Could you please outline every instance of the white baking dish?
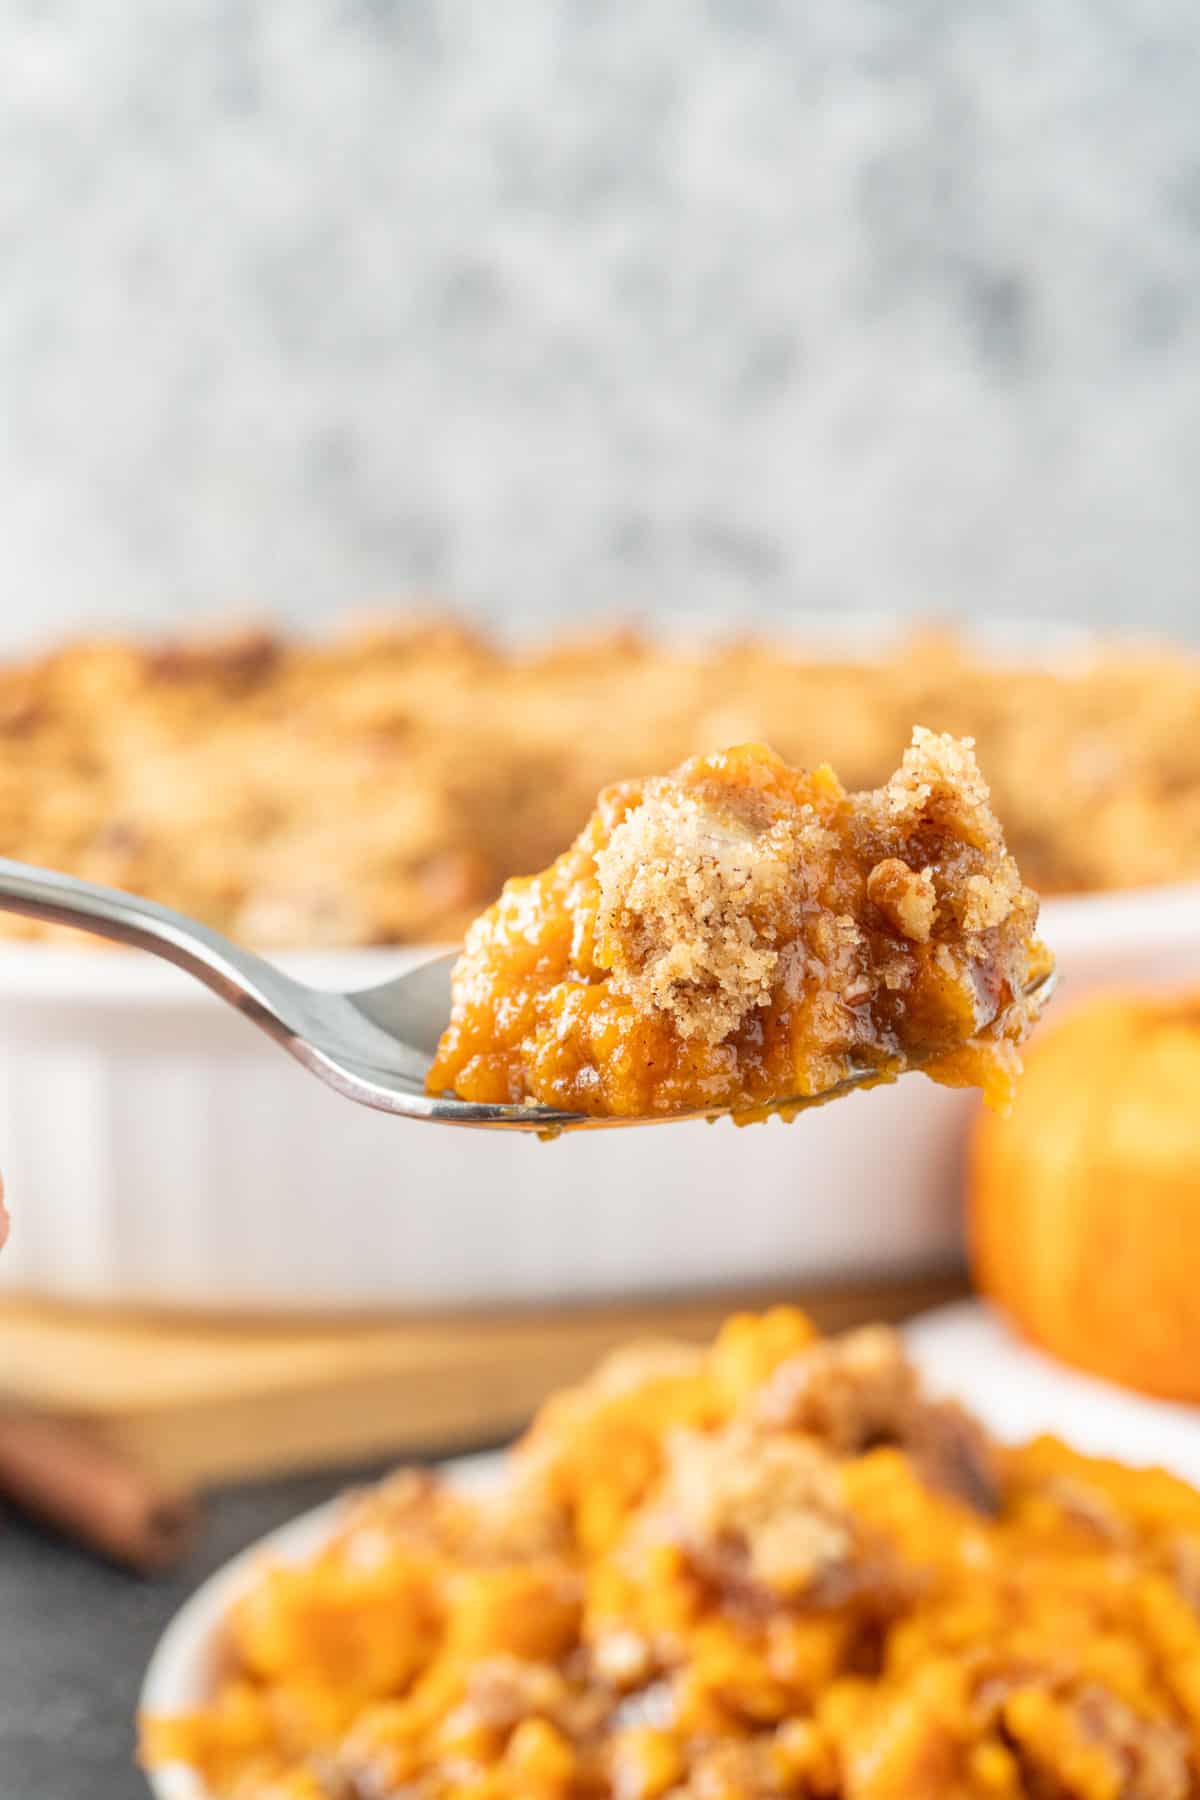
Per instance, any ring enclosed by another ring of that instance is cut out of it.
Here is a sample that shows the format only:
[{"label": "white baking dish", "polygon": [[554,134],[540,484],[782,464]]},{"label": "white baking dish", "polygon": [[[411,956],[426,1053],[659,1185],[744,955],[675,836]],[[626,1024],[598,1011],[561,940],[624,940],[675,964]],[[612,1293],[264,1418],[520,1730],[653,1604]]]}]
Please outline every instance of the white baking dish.
[{"label": "white baking dish", "polygon": [[[689,1124],[648,1131],[576,1135],[552,1143],[401,1122],[339,1100],[242,1020],[173,968],[130,953],[9,944],[0,947],[0,1151],[14,1224],[0,1267],[0,1287],[78,1300],[216,1309],[421,1308],[612,1295],[939,1266],[959,1255],[959,1151],[974,1097],[914,1078],[801,1117],[792,1127]],[[1047,902],[1042,925],[1065,976],[1058,1007],[1105,982],[1162,983],[1200,977],[1200,885]],[[297,972],[340,986],[377,980],[425,953],[381,950],[287,958]]]}]

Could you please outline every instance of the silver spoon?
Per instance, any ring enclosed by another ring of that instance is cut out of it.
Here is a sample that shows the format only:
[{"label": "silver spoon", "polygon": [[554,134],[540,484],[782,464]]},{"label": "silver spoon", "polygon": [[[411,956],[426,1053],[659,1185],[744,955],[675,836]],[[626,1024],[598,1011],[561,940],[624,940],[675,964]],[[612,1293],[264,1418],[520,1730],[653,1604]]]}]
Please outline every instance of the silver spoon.
[{"label": "silver spoon", "polygon": [[[639,1118],[594,1117],[531,1104],[486,1104],[427,1094],[424,1084],[438,1041],[451,1013],[451,972],[458,953],[449,952],[377,986],[348,992],[317,990],[195,920],[149,900],[56,872],[0,858],[0,910],[82,930],[146,951],[184,969],[263,1030],[309,1070],[346,1097],[384,1111],[443,1124],[523,1130],[552,1135],[566,1130],[675,1122],[679,1118],[716,1117],[724,1108]],[[863,1067],[823,1093],[782,1103],[788,1112],[817,1105],[882,1079],[878,1068]],[[1048,998],[1057,979],[1053,968],[1030,989],[1030,997],[1040,1002]]]}]

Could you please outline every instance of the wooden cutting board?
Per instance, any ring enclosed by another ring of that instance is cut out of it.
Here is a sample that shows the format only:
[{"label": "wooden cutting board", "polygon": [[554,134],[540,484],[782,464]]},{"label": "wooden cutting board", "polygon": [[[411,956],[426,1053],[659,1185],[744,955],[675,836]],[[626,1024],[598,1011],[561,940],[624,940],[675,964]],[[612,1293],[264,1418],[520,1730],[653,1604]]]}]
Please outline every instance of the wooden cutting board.
[{"label": "wooden cutting board", "polygon": [[580,1378],[606,1351],[640,1336],[708,1339],[730,1311],[787,1301],[804,1306],[825,1330],[839,1330],[874,1319],[898,1321],[965,1292],[960,1275],[935,1275],[913,1279],[707,1295],[690,1299],[532,1311],[467,1312],[420,1317],[286,1320],[113,1313],[13,1300],[0,1305],[0,1397],[88,1425],[113,1447],[174,1479],[200,1484],[326,1466],[378,1455],[441,1451],[498,1442],[520,1428],[549,1390]]}]

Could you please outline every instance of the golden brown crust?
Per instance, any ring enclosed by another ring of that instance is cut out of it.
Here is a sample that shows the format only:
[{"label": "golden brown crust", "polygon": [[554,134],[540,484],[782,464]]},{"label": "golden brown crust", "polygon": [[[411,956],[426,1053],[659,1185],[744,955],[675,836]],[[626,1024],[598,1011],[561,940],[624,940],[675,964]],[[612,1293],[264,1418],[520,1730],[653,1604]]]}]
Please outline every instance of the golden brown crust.
[{"label": "golden brown crust", "polygon": [[[445,618],[370,621],[326,642],[307,643],[256,630],[161,646],[83,639],[41,658],[0,667],[0,853],[141,891],[264,947],[454,941],[509,876],[545,865],[570,842],[602,786],[669,767],[716,744],[763,739],[799,767],[828,757],[851,789],[879,786],[914,718],[978,741],[998,812],[1027,879],[1042,892],[1114,888],[1200,877],[1200,663],[1183,653],[1111,651],[1072,671],[996,670],[942,637],[911,640],[874,663],[818,662],[774,639],[667,648],[628,632],[569,638],[512,654]],[[37,936],[40,928],[4,915],[0,932]]]}]

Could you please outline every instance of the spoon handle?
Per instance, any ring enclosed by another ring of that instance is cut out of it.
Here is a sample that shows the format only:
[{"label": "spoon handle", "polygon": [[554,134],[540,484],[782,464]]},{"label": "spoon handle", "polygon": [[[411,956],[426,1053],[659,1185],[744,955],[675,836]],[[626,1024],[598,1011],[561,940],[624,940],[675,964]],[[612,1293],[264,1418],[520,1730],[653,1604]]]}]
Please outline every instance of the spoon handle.
[{"label": "spoon handle", "polygon": [[157,956],[183,969],[232,1005],[278,1035],[280,1017],[293,1012],[300,985],[270,963],[195,920],[152,901],[59,872],[0,858],[0,911],[14,912],[43,922],[75,928]]}]

